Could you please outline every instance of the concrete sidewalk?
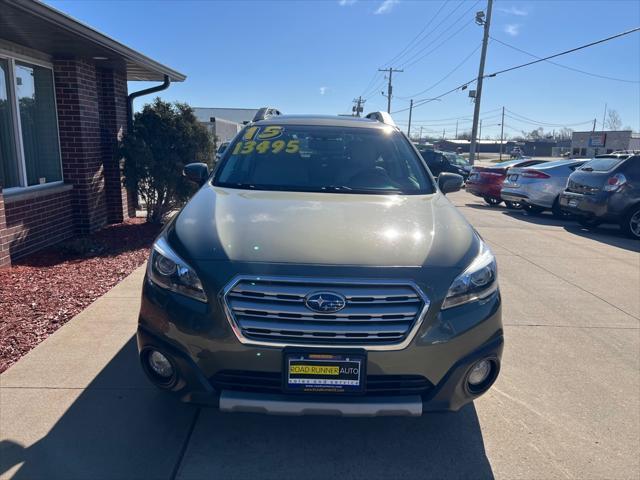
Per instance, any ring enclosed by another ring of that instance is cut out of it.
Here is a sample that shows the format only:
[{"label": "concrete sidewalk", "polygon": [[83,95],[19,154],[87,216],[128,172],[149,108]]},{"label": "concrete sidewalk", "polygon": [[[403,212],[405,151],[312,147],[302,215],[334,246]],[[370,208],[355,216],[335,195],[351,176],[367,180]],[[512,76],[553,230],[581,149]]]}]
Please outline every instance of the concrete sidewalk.
[{"label": "concrete sidewalk", "polygon": [[53,479],[132,479],[271,478],[275,479],[378,478],[593,478],[640,479],[640,243],[622,237],[614,228],[590,232],[552,218],[486,207],[469,194],[462,192],[450,196],[497,254],[504,302],[505,346],[501,376],[489,393],[456,414],[432,414],[417,418],[390,418],[274,417],[244,414],[224,414],[181,404],[149,384],[139,368],[134,335],[144,268],[137,270],[0,376],[0,478]]},{"label": "concrete sidewalk", "polygon": [[70,321],[0,376],[0,478],[84,478],[170,478],[195,417],[196,409],[177,402],[147,382],[138,364],[135,333],[144,266],[140,268]]}]

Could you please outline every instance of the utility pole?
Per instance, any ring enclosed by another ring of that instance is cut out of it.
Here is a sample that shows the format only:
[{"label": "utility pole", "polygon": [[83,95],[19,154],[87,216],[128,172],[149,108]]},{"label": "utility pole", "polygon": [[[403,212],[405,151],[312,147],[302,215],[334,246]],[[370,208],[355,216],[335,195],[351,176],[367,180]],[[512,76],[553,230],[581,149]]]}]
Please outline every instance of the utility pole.
[{"label": "utility pole", "polygon": [[475,160],[476,140],[481,104],[481,98],[485,64],[489,34],[493,0],[487,0],[487,8],[486,19],[484,12],[481,11],[476,13],[476,24],[484,26],[484,30],[482,47],[475,99],[474,113],[471,140],[470,147],[469,162],[472,166]]},{"label": "utility pole", "polygon": [[420,128],[420,137],[419,141],[422,141],[422,137],[423,127],[422,125]]},{"label": "utility pole", "polygon": [[504,130],[504,120],[505,108],[503,105],[502,110],[501,130],[500,143],[500,156],[499,158],[501,162],[502,160],[503,150]]},{"label": "utility pole", "polygon": [[597,119],[594,118],[593,124],[592,133],[595,132]]},{"label": "utility pole", "polygon": [[455,138],[456,141],[458,138],[458,120],[456,120]]},{"label": "utility pole", "polygon": [[[480,120],[479,123],[479,136],[478,140],[480,141],[481,140],[482,124],[482,120]],[[479,157],[480,149],[480,143],[477,143],[476,147],[478,155]]]},{"label": "utility pole", "polygon": [[607,111],[607,103],[605,103],[605,106],[602,121],[602,131],[606,130],[605,129],[605,119]]},{"label": "utility pole", "polygon": [[[404,71],[401,69],[394,69],[391,67],[387,69],[378,69],[378,71],[388,72],[388,81],[387,96],[386,94],[388,104],[387,109],[387,113],[391,113],[392,86],[392,73],[396,72],[401,73]],[[383,95],[384,97],[384,92]]]},{"label": "utility pole", "polygon": [[411,99],[410,102],[409,117],[408,122],[408,126],[407,135],[409,138],[410,139],[411,124],[412,116],[413,103],[413,99]]},{"label": "utility pole", "polygon": [[353,100],[354,105],[355,104],[352,108],[353,116],[360,117],[360,115],[363,111],[363,106],[366,101],[360,96],[358,98]]},{"label": "utility pole", "polygon": [[442,139],[445,140],[446,132],[445,128],[444,130],[443,128],[443,134]]}]

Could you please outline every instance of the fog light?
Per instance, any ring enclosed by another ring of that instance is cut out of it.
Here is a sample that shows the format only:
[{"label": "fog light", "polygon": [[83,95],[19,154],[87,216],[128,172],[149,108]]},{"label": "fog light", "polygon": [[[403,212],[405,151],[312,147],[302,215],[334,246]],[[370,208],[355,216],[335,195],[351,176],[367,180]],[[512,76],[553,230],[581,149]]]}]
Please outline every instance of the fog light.
[{"label": "fog light", "polygon": [[169,378],[173,375],[174,371],[173,367],[171,363],[167,357],[158,351],[153,350],[148,357],[148,362],[151,369],[154,373],[163,378]]},{"label": "fog light", "polygon": [[468,375],[467,379],[468,383],[472,386],[478,386],[485,382],[491,373],[492,367],[490,360],[481,360],[474,365]]}]

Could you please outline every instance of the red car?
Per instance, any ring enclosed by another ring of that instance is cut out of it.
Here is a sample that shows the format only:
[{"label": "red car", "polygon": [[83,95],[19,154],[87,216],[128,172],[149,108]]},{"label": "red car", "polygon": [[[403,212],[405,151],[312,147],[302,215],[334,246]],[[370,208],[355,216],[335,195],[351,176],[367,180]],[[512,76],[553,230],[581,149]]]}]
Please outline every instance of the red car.
[{"label": "red car", "polygon": [[[501,188],[509,169],[513,167],[517,168],[521,168],[543,163],[545,160],[536,160],[529,158],[506,161],[498,163],[485,167],[473,167],[466,182],[466,190],[474,195],[481,197],[491,206],[498,206],[503,200],[501,197]],[[505,201],[507,208],[520,208],[519,204],[512,202]]]}]

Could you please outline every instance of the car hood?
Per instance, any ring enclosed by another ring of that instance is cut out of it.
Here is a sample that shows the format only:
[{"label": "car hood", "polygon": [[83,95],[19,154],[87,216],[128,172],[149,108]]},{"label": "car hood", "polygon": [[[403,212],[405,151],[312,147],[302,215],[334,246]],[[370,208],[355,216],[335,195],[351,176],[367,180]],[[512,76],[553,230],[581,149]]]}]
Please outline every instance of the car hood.
[{"label": "car hood", "polygon": [[440,192],[429,195],[371,195],[243,190],[217,187],[207,184],[195,194],[167,230],[169,241],[185,259],[196,261],[207,260],[334,265],[389,266],[421,266],[426,265],[453,267],[468,265],[479,248],[477,234],[450,202]]}]

